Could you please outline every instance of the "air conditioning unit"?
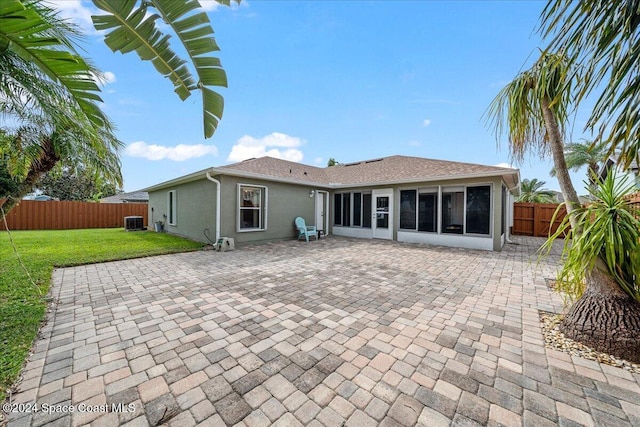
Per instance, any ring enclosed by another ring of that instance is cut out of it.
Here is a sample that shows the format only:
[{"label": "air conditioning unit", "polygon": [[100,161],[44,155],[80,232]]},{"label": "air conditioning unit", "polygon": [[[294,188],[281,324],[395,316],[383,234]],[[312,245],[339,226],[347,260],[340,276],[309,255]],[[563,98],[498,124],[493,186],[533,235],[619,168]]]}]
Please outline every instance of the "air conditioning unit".
[{"label": "air conditioning unit", "polygon": [[124,217],[125,229],[127,231],[139,231],[144,230],[143,216],[126,216],[128,217]]}]

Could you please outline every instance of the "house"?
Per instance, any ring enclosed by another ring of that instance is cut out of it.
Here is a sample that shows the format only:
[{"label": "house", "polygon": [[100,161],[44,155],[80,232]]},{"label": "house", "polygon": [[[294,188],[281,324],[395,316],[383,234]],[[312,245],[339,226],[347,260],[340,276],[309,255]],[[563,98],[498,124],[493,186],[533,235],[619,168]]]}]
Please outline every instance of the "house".
[{"label": "house", "polygon": [[619,164],[618,154],[614,154],[609,156],[600,169],[599,175],[602,180],[613,170],[616,175],[616,179],[621,180],[626,178],[628,185],[635,184],[636,189],[640,190],[640,168],[635,160],[632,161],[628,169],[623,169]]},{"label": "house", "polygon": [[138,191],[132,192],[122,193],[100,199],[100,203],[148,203],[149,197],[148,193],[144,191]]},{"label": "house", "polygon": [[387,239],[406,242],[435,244],[489,250],[500,250],[508,238],[508,226],[511,216],[511,194],[518,191],[519,173],[517,169],[404,156],[392,156],[322,168],[269,157],[254,158],[237,163],[203,170],[144,189],[149,193],[149,222],[163,221],[166,231],[201,241],[217,239],[222,236],[235,238],[236,244],[282,239],[295,238],[294,219],[300,215],[325,234],[363,238]]}]

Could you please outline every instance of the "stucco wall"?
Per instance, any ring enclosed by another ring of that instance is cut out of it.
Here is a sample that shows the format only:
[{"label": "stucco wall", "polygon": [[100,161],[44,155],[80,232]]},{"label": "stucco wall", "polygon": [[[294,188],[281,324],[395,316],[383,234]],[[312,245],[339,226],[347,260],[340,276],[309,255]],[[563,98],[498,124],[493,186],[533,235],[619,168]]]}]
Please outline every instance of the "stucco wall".
[{"label": "stucco wall", "polygon": [[[215,194],[216,187],[214,183],[203,179],[148,193],[149,195],[149,208],[150,228],[154,221],[162,220],[167,232],[203,242],[208,242],[204,234],[204,229],[209,228],[208,235],[215,240],[215,205],[216,201]],[[168,215],[168,191],[176,190],[176,225],[169,225],[164,215]]]},{"label": "stucco wall", "polygon": [[[303,186],[228,176],[216,176],[221,182],[221,236],[233,237],[236,243],[260,242],[287,239],[294,239],[297,235],[294,225],[294,221],[297,216],[303,217],[308,225],[315,225],[315,199],[309,196],[310,191],[316,188],[309,186]],[[238,184],[263,186],[267,188],[266,229],[257,231],[238,231],[237,225],[238,205]]]}]

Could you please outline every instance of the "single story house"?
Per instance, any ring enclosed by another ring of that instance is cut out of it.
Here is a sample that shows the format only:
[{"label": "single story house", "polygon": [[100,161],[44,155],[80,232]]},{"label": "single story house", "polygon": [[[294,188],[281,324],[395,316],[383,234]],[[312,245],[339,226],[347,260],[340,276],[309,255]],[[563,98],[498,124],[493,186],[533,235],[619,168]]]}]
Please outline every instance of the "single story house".
[{"label": "single story house", "polygon": [[510,194],[519,192],[519,173],[517,169],[405,156],[392,156],[322,168],[269,157],[254,158],[237,163],[203,170],[143,189],[149,193],[149,224],[163,220],[165,231],[200,241],[216,241],[221,237],[232,237],[237,244],[295,238],[294,218],[300,216],[326,234],[364,238],[388,239],[404,242],[423,243],[489,250],[500,250],[508,239],[508,231],[512,211]]}]

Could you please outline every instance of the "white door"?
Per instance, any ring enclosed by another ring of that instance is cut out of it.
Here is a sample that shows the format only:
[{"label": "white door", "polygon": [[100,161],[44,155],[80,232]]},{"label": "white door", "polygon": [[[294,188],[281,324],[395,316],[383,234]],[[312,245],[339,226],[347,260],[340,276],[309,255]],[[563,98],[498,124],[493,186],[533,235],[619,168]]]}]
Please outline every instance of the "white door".
[{"label": "white door", "polygon": [[385,189],[383,190],[372,190],[372,226],[373,238],[384,239],[393,239],[393,189]]},{"label": "white door", "polygon": [[315,209],[316,213],[315,223],[317,230],[324,230],[326,235],[326,229],[325,225],[326,225],[325,215],[327,196],[326,192],[316,191],[316,204]]}]

